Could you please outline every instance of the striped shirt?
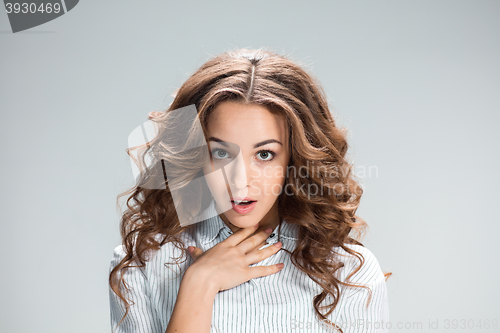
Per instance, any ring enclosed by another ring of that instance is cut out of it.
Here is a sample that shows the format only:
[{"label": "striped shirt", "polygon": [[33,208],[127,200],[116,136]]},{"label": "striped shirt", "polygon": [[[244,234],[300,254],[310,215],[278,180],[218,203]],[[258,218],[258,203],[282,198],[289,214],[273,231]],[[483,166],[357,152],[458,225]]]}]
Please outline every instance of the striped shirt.
[{"label": "striped shirt", "polygon": [[[281,250],[256,264],[249,266],[270,265],[282,262],[286,265],[277,273],[270,275],[252,279],[231,289],[222,291],[215,296],[212,315],[211,333],[290,332],[337,332],[317,319],[313,304],[313,298],[321,292],[322,288],[292,263],[288,253]],[[128,269],[123,278],[132,290],[124,296],[134,302],[125,319],[117,326],[126,310],[119,299],[110,288],[110,308],[112,333],[164,333],[173,311],[183,274],[193,262],[189,254],[186,261],[176,265],[173,258],[180,257],[182,252],[171,243],[167,243],[156,251],[145,267]],[[365,259],[363,266],[351,279],[351,283],[367,285],[372,290],[371,301],[366,307],[370,292],[363,288],[349,288],[340,286],[341,294],[339,302],[335,309],[327,318],[338,325],[344,333],[375,332],[389,332],[385,327],[389,319],[388,299],[385,278],[375,257],[366,247],[348,244],[349,248],[361,253]],[[196,224],[194,228],[187,230],[180,236],[186,246],[192,245],[206,251],[230,236],[232,232],[216,213],[213,201],[208,210],[211,217]],[[281,241],[282,247],[292,252],[298,240],[298,225],[287,223],[285,219],[270,235],[261,249]],[[359,266],[359,260],[338,247],[334,250],[341,255],[344,267],[338,270],[338,278],[344,282],[347,275]],[[114,249],[110,270],[119,263],[125,254],[121,244]],[[329,295],[320,305],[326,305],[333,302],[333,296]],[[326,313],[325,309],[320,309],[321,313]]]}]

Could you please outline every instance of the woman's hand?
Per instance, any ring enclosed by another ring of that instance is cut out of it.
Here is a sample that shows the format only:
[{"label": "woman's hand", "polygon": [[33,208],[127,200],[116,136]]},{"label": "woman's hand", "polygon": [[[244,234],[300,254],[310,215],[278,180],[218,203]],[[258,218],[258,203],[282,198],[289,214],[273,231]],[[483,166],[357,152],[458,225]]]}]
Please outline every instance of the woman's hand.
[{"label": "woman's hand", "polygon": [[264,242],[272,231],[269,227],[266,231],[262,231],[248,238],[246,238],[256,231],[259,225],[241,229],[231,235],[226,239],[205,252],[198,248],[191,246],[188,248],[194,248],[190,255],[195,261],[189,268],[191,274],[197,278],[209,280],[210,284],[216,292],[230,289],[254,278],[274,274],[278,272],[283,268],[283,264],[267,266],[260,266],[248,267],[252,264],[257,263],[269,257],[280,250],[282,244],[280,242],[261,250],[258,249],[264,245]]}]

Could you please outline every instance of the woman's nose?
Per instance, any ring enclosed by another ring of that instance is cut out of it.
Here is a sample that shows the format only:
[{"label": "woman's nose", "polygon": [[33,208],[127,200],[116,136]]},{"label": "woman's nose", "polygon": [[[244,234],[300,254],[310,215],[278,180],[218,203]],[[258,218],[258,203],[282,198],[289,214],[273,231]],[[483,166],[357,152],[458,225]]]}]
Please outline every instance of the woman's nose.
[{"label": "woman's nose", "polygon": [[231,187],[234,187],[234,190],[240,190],[246,188],[248,185],[248,173],[249,169],[245,162],[240,150],[240,152],[236,157],[230,164],[229,176],[228,179]]}]

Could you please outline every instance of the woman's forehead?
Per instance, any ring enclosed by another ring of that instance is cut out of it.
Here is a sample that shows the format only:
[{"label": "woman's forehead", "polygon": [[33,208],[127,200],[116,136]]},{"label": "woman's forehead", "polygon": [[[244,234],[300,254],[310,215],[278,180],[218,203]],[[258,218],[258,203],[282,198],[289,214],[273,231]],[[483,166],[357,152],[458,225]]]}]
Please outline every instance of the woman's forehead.
[{"label": "woman's forehead", "polygon": [[219,138],[224,141],[235,143],[245,141],[249,141],[273,139],[277,140],[285,144],[286,140],[286,123],[283,115],[272,113],[265,106],[254,104],[244,104],[233,102],[222,102],[215,107],[210,116],[207,127],[210,135]]}]

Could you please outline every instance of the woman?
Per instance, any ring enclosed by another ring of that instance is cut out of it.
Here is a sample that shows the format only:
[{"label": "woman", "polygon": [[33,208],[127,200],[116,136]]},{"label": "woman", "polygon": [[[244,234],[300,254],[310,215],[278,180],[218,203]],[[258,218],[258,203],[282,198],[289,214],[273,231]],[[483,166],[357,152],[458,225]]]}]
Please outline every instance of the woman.
[{"label": "woman", "polygon": [[[167,112],[152,112],[149,117],[157,126],[157,136],[139,149],[141,166],[146,164],[145,157],[149,152],[152,159],[149,166],[142,167],[137,185],[125,194],[130,194],[121,225],[123,244],[115,249],[109,277],[112,327],[114,332],[349,332],[383,332],[388,318],[386,278],[373,254],[358,241],[367,224],[355,215],[363,192],[351,172],[352,167],[345,158],[348,147],[344,131],[336,127],[324,93],[315,79],[297,64],[284,57],[268,51],[243,49],[220,54],[202,65],[178,90]],[[195,117],[189,117],[189,106],[193,107]]]}]

